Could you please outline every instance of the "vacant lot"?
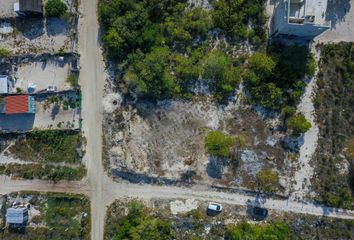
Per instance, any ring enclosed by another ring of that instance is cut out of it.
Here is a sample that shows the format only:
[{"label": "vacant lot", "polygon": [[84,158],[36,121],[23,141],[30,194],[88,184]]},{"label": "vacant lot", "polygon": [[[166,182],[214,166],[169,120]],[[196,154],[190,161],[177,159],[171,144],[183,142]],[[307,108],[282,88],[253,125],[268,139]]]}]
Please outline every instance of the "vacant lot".
[{"label": "vacant lot", "polygon": [[15,83],[14,85],[15,89],[19,88],[24,91],[28,91],[28,87],[31,85],[35,85],[36,89],[35,91],[42,91],[46,89],[50,86],[54,86],[58,91],[69,90],[72,86],[67,81],[69,73],[70,62],[65,57],[63,61],[58,60],[59,57],[51,57],[42,61],[38,60],[31,61],[24,63],[18,63],[18,71],[15,78]]},{"label": "vacant lot", "polygon": [[[276,130],[270,120],[266,121],[248,107],[240,107],[238,103],[231,103],[227,106],[220,106],[208,101],[204,102],[178,101],[162,101],[157,104],[145,101],[132,106],[123,106],[110,113],[105,114],[104,130],[105,150],[105,159],[106,163],[112,171],[113,176],[123,177],[134,182],[149,181],[146,177],[168,179],[173,181],[213,183],[256,188],[256,174],[263,169],[274,169],[283,179],[283,187],[287,189],[287,178],[291,164],[288,160],[287,154],[280,144],[282,134]],[[208,155],[204,146],[205,137],[211,130],[219,130],[229,135],[244,139],[244,146],[235,146],[233,157],[219,158]]]},{"label": "vacant lot", "polygon": [[318,84],[318,88],[315,103],[317,121],[319,125],[320,135],[316,156],[313,160],[313,164],[315,168],[315,176],[313,179],[313,188],[317,194],[316,199],[329,205],[336,207],[352,208],[353,204],[354,176],[353,160],[354,118],[354,84],[353,80],[354,68],[354,48],[353,43],[341,43],[339,44],[330,44],[320,46],[322,54]]},{"label": "vacant lot", "polygon": [[16,178],[35,179],[45,179],[54,181],[65,180],[80,180],[85,176],[86,172],[85,168],[81,164],[81,158],[83,154],[81,134],[79,132],[67,130],[48,130],[44,131],[37,131],[21,134],[14,133],[8,134],[2,134],[0,137],[0,174],[11,176]]},{"label": "vacant lot", "polygon": [[7,229],[3,232],[0,233],[0,239],[4,240],[17,239],[15,240],[34,239],[75,239],[86,240],[90,239],[90,202],[85,196],[53,193],[49,193],[45,194],[33,192],[25,192],[23,193],[12,193],[7,196],[7,207],[11,206],[14,201],[24,204],[30,203],[29,216],[29,223],[24,233],[21,233]]}]

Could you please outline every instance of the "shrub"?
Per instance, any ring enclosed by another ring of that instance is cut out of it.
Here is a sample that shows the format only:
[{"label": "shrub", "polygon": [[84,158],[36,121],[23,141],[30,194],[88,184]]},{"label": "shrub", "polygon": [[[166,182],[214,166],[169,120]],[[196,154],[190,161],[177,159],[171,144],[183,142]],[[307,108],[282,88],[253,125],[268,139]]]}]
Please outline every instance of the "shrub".
[{"label": "shrub", "polygon": [[66,12],[67,11],[67,7],[65,3],[61,0],[48,0],[48,1],[45,6],[45,15],[48,17],[59,17],[63,16]]},{"label": "shrub", "polygon": [[69,76],[67,77],[66,82],[68,82],[71,86],[75,88],[79,86],[79,75],[77,73],[71,72]]},{"label": "shrub", "polygon": [[[152,97],[158,99],[171,97],[180,92],[175,79],[168,67],[168,63],[170,55],[169,49],[166,47],[161,47],[157,48],[154,48],[150,53],[146,54],[142,61],[137,61],[132,59],[133,63],[131,67],[124,76],[125,81],[131,89],[136,89],[133,91],[142,96]],[[135,58],[139,56],[137,56],[131,56]]]},{"label": "shrub", "polygon": [[275,67],[276,63],[271,57],[266,55],[266,54],[259,52],[257,52],[251,56],[248,61],[249,67],[256,75],[266,77],[271,75],[272,74]]},{"label": "shrub", "polygon": [[288,129],[292,131],[292,133],[294,136],[298,136],[308,131],[311,127],[311,123],[307,121],[307,120],[303,114],[298,114],[288,119],[287,124]]},{"label": "shrub", "polygon": [[116,234],[114,239],[151,239],[162,240],[173,239],[173,231],[170,222],[165,220],[162,220],[156,217],[150,216],[141,202],[135,200],[128,203],[128,215],[121,217],[116,220]]},{"label": "shrub", "polygon": [[12,56],[12,52],[9,50],[4,48],[0,48],[0,58],[10,58]]},{"label": "shrub", "polygon": [[275,190],[278,184],[278,174],[274,171],[270,169],[265,169],[267,170],[262,170],[258,172],[256,176],[258,184],[259,189],[263,191],[270,192],[276,191]]},{"label": "shrub", "polygon": [[219,101],[225,100],[235,89],[240,81],[240,76],[239,69],[233,67],[232,63],[230,58],[220,51],[213,51],[206,56],[203,61],[203,72],[202,77],[206,79],[211,80],[212,90],[215,94],[216,99]]},{"label": "shrub", "polygon": [[246,222],[242,222],[235,227],[229,227],[227,235],[231,240],[238,240],[245,239],[260,240],[269,239],[276,240],[285,240],[290,238],[290,230],[288,225],[284,223],[277,222],[272,224],[263,225],[250,224]]},{"label": "shrub", "polygon": [[235,144],[235,139],[231,137],[226,135],[219,131],[212,131],[206,136],[205,141],[205,146],[207,150],[207,153],[211,155],[212,156],[224,158],[229,157],[232,146]]}]

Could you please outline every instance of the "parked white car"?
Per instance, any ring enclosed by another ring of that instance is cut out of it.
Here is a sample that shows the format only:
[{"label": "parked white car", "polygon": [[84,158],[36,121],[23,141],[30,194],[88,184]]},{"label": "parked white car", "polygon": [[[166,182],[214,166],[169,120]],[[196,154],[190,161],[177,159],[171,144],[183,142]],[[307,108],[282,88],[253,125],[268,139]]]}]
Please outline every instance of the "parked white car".
[{"label": "parked white car", "polygon": [[220,213],[222,211],[223,207],[221,204],[217,203],[209,203],[209,204],[207,208],[207,212]]}]

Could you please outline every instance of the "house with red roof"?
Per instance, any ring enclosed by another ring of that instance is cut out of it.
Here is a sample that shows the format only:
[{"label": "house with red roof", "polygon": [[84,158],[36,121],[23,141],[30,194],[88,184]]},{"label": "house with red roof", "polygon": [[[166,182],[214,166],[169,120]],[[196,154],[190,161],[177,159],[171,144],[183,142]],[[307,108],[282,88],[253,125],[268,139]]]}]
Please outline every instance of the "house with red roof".
[{"label": "house with red roof", "polygon": [[35,100],[33,96],[25,95],[11,95],[3,97],[2,98],[0,102],[0,112],[8,115],[15,114],[35,114],[36,110]]}]

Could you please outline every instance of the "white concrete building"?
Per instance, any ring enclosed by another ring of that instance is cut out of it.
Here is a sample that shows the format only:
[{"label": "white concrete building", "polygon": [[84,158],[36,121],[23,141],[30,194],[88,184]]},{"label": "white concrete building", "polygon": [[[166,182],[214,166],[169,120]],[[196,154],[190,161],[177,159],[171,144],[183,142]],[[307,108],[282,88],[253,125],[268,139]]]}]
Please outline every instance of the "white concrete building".
[{"label": "white concrete building", "polygon": [[275,10],[273,19],[271,32],[271,36],[283,35],[296,36],[308,39],[311,39],[315,37],[325,31],[331,27],[330,21],[326,21],[327,0],[278,0],[275,6]]}]

